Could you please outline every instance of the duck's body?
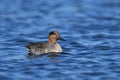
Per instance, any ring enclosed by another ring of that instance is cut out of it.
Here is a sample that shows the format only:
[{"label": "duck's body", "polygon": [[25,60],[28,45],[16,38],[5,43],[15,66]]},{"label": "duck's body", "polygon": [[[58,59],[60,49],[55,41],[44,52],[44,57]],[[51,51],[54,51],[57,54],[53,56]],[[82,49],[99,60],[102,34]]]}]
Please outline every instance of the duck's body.
[{"label": "duck's body", "polygon": [[58,52],[62,52],[62,48],[61,47],[58,43],[54,44],[54,45],[48,42],[30,42],[26,47],[28,50],[30,54],[33,54],[37,55],[45,53]]},{"label": "duck's body", "polygon": [[61,47],[57,41],[58,39],[62,39],[63,41],[63,38],[60,38],[60,36],[58,32],[57,31],[54,31],[50,32],[49,36],[48,41],[44,42],[31,42],[26,46],[27,50],[28,48],[29,54],[36,55],[42,54],[45,53],[58,52],[62,52],[62,48]]}]

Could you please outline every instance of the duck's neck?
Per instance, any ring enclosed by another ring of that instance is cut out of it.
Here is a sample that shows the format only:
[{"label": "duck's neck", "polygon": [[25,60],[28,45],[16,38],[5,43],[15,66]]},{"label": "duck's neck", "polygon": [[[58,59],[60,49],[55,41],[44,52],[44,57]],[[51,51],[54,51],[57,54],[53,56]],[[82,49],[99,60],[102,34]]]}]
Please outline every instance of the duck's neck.
[{"label": "duck's neck", "polygon": [[57,43],[56,39],[50,38],[49,36],[48,41],[49,43],[53,44],[53,45]]}]

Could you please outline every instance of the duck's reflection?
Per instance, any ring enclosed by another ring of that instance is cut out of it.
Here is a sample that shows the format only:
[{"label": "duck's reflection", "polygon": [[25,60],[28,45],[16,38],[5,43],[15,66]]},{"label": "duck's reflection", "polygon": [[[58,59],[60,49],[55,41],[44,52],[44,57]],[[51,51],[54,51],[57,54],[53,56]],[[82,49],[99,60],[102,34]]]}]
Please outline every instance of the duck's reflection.
[{"label": "duck's reflection", "polygon": [[28,53],[26,56],[28,58],[39,58],[44,56],[48,54],[47,53],[43,54],[36,55]]},{"label": "duck's reflection", "polygon": [[46,58],[52,62],[59,62],[59,54],[61,53],[50,52],[52,53],[48,53],[37,55],[32,55],[28,53],[26,56],[26,57],[30,59],[31,58],[41,58],[46,56]]},{"label": "duck's reflection", "polygon": [[54,52],[50,52],[52,53],[49,53],[48,57],[53,58],[57,57],[58,55],[58,53]]},{"label": "duck's reflection", "polygon": [[53,52],[51,53],[49,53],[48,58],[49,56],[49,61],[55,63],[61,62],[60,61],[59,54],[61,53],[57,53]]}]

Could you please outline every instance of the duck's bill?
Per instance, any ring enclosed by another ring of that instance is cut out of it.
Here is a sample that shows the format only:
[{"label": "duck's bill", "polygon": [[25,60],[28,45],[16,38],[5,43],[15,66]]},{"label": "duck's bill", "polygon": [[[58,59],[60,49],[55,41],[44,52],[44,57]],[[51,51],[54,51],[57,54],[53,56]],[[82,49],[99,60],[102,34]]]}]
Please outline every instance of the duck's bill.
[{"label": "duck's bill", "polygon": [[58,40],[60,40],[64,41],[66,40],[62,37],[58,38]]}]

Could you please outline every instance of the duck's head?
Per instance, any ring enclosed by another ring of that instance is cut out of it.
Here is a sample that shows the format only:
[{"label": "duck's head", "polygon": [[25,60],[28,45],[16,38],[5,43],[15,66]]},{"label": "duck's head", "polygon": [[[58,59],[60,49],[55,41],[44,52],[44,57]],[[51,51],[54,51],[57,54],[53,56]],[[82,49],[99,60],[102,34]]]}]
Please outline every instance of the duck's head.
[{"label": "duck's head", "polygon": [[61,37],[58,31],[51,31],[49,34],[49,40],[52,41],[50,40],[55,41],[60,40],[65,41],[65,39]]}]

